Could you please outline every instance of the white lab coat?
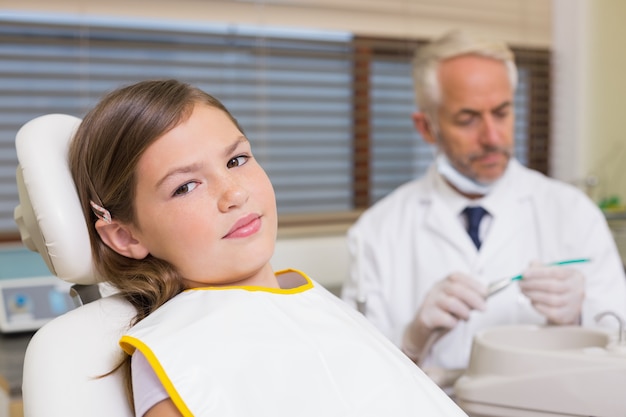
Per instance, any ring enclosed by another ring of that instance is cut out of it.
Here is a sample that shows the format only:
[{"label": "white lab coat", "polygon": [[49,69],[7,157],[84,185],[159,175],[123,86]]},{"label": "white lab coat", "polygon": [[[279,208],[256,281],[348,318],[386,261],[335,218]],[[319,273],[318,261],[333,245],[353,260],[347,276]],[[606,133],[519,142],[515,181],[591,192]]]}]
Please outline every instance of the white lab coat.
[{"label": "white lab coat", "polygon": [[[348,243],[353,259],[350,276],[344,286],[341,298],[354,304],[359,293],[366,299],[366,316],[399,347],[404,331],[431,287],[454,271],[464,272],[485,283],[520,274],[534,259],[547,263],[576,258],[591,258],[593,262],[567,266],[580,269],[585,277],[586,292],[582,313],[582,326],[597,326],[594,316],[600,312],[611,310],[626,319],[626,280],[622,263],[602,212],[579,190],[524,167],[512,159],[503,177],[481,203],[494,216],[479,252],[474,246],[455,212],[442,200],[440,190],[450,189],[432,166],[425,177],[403,185],[364,213],[348,233]],[[486,312],[474,311],[467,322],[462,322],[440,339],[434,346],[423,365],[447,369],[466,368],[469,359],[472,337],[479,330],[489,326],[519,323],[542,324],[546,321],[532,306],[516,285],[512,285],[487,300]],[[609,316],[602,324],[617,325]],[[462,202],[457,204],[460,212]],[[355,260],[357,252],[362,255]]]}]

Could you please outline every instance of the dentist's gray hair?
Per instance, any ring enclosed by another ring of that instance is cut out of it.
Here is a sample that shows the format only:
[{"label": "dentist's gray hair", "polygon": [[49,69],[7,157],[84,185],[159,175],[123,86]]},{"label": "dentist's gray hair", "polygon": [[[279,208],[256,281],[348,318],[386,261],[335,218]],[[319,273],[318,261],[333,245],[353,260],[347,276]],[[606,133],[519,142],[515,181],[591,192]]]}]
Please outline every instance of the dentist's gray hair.
[{"label": "dentist's gray hair", "polygon": [[503,62],[506,66],[510,83],[513,91],[517,88],[518,75],[513,52],[505,43],[491,40],[463,31],[455,30],[448,33],[426,45],[418,47],[412,62],[416,103],[420,110],[434,117],[435,111],[441,100],[441,90],[438,77],[438,66],[442,61],[464,55],[476,55],[494,59]]}]

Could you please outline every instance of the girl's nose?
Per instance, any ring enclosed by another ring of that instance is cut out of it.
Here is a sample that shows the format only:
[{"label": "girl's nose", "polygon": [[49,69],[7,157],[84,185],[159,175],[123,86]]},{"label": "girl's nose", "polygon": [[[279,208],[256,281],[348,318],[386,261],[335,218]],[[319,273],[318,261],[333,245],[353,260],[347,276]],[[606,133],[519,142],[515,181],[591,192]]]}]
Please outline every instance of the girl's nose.
[{"label": "girl's nose", "polygon": [[229,178],[224,178],[218,200],[218,209],[223,212],[226,212],[243,205],[248,199],[249,195],[245,188],[240,183],[233,179]]}]

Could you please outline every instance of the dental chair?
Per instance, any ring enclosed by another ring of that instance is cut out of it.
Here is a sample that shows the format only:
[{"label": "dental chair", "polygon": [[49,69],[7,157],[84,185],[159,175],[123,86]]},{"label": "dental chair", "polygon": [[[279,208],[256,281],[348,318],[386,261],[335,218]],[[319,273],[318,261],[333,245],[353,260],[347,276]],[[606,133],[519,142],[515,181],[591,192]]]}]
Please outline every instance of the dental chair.
[{"label": "dental chair", "polygon": [[73,288],[75,295],[87,294],[77,308],[52,320],[37,331],[28,345],[24,362],[22,392],[25,417],[124,417],[133,415],[126,396],[121,372],[117,371],[107,376],[120,362],[123,357],[117,342],[129,324],[135,312],[131,305],[101,284],[92,267],[90,244],[87,229],[67,161],[68,144],[81,120],[69,115],[53,114],[37,118],[25,124],[17,133],[16,142],[18,161],[17,178],[20,203],[14,211],[24,245],[40,254],[53,274],[61,279],[76,284]]}]

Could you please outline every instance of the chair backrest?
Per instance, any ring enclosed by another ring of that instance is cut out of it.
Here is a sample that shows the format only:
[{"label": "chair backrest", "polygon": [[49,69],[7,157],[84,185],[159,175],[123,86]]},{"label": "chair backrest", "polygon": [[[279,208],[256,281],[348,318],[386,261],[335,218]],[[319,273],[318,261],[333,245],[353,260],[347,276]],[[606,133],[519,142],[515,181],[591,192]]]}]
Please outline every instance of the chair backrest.
[{"label": "chair backrest", "polygon": [[[117,342],[135,313],[130,304],[115,295],[109,295],[75,309],[53,320],[41,328],[30,341],[25,356],[22,390],[25,417],[56,416],[73,417],[84,416],[121,417],[133,415],[124,391],[122,376],[119,372],[103,377],[118,365],[123,356]],[[16,145],[18,160],[17,178],[20,203],[15,210],[15,217],[24,244],[41,255],[54,275],[66,281],[84,286],[98,284],[98,278],[94,273],[87,229],[67,161],[68,145],[80,121],[77,117],[58,114],[37,117],[26,124],[17,132]]]}]

